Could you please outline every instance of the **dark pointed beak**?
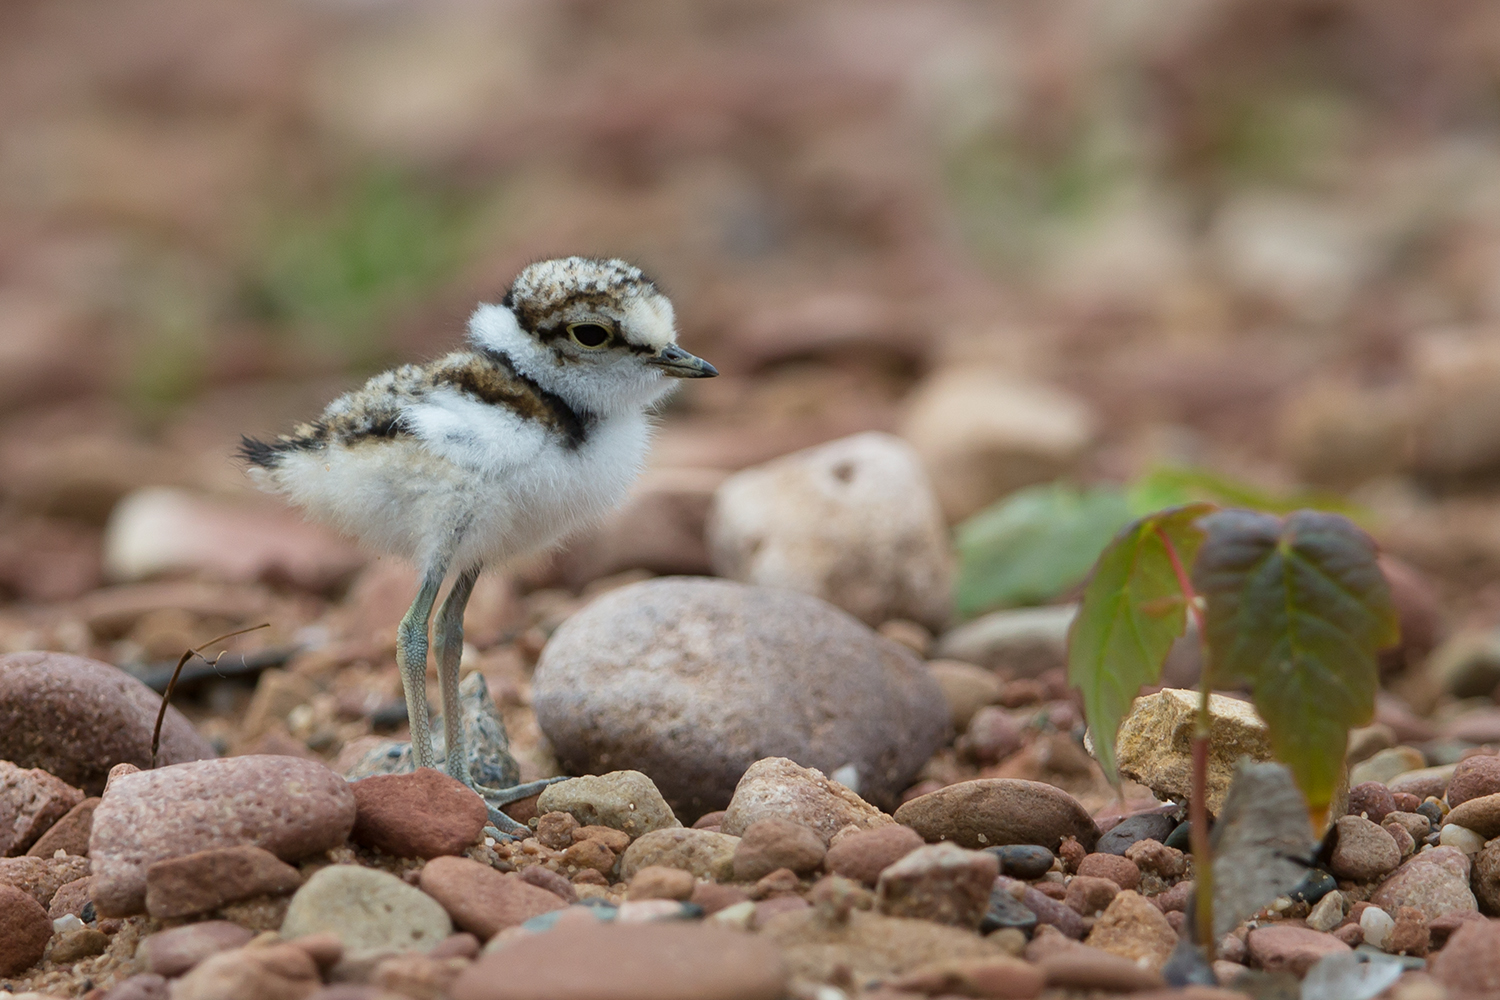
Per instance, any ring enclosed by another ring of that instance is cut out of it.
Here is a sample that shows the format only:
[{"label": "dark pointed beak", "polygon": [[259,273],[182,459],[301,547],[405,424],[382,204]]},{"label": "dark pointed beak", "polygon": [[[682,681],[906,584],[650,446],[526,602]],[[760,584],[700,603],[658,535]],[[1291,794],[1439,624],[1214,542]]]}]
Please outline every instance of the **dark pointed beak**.
[{"label": "dark pointed beak", "polygon": [[645,359],[645,363],[660,368],[665,376],[677,378],[705,378],[718,376],[718,371],[714,366],[674,345],[669,345],[661,350],[655,355]]}]

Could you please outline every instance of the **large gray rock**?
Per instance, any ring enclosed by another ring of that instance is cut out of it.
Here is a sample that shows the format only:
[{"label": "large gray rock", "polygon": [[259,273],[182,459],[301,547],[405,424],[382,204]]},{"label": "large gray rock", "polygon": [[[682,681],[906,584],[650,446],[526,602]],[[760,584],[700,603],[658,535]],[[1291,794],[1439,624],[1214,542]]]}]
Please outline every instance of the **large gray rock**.
[{"label": "large gray rock", "polygon": [[[152,733],[161,697],[116,666],[82,657],[54,652],[23,652],[0,656],[0,758],[23,768],[40,768],[93,796],[102,793],[110,767],[123,762],[149,769]],[[169,708],[162,727],[159,764],[168,765],[215,757],[214,750],[176,708]]]},{"label": "large gray rock", "polygon": [[713,567],[719,576],[756,584],[794,589],[820,597],[874,626],[898,617],[941,628],[950,617],[951,562],[945,521],[921,463],[911,446],[889,434],[869,431],[788,455],[733,475],[719,487],[706,526]]},{"label": "large gray rock", "polygon": [[741,776],[755,760],[777,755],[836,775],[876,804],[891,804],[948,735],[949,713],[942,691],[911,652],[823,601],[800,593],[699,578],[664,578],[610,591],[564,623],[545,648],[535,674],[533,692],[538,721],[565,767],[577,774],[634,768],[651,777],[678,815],[690,818],[727,805]]}]

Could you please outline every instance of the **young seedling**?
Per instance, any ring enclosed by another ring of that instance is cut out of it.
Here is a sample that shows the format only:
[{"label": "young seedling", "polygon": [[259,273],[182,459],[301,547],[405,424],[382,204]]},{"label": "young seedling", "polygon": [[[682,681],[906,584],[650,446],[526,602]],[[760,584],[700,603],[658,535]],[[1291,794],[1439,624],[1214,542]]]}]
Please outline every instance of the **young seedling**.
[{"label": "young seedling", "polygon": [[1157,682],[1171,644],[1184,633],[1188,614],[1193,614],[1203,645],[1199,708],[1194,732],[1190,816],[1195,878],[1195,928],[1210,959],[1213,953],[1212,876],[1206,801],[1211,691],[1217,686],[1246,684],[1268,729],[1273,754],[1290,769],[1306,801],[1314,829],[1323,829],[1333,793],[1342,776],[1348,730],[1371,722],[1378,683],[1376,653],[1399,640],[1397,620],[1372,540],[1343,515],[1300,509],[1283,518],[1247,510],[1221,510],[1211,503],[1193,503],[1150,514],[1124,527],[1099,557],[1069,635],[1068,680],[1081,692],[1099,760],[1110,779],[1117,782],[1114,745],[1117,731],[1141,686]]},{"label": "young seedling", "polygon": [[179,677],[184,666],[192,657],[196,656],[213,666],[217,666],[218,660],[223,654],[223,650],[211,660],[203,656],[203,650],[230,638],[268,627],[271,623],[263,623],[219,636],[195,648],[189,649],[182,654],[164,691],[153,731],[151,747],[151,769],[156,768],[157,762],[161,731],[165,715]]}]

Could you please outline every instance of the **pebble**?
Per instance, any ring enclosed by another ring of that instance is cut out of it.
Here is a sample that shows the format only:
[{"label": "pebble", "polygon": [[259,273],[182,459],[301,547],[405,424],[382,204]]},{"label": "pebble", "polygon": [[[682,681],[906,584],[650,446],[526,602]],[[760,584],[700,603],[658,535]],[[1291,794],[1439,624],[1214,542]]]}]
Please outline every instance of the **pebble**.
[{"label": "pebble", "polygon": [[806,594],[706,578],[660,578],[611,590],[562,623],[544,648],[533,679],[533,698],[540,726],[566,769],[588,773],[625,765],[649,774],[677,813],[694,816],[727,806],[747,768],[766,756],[786,757],[828,773],[846,768],[855,791],[875,802],[894,803],[949,734],[948,707],[936,682],[909,649],[882,636],[843,611]]},{"label": "pebble", "polygon": [[1468,799],[1454,807],[1447,815],[1446,822],[1467,828],[1488,839],[1500,836],[1500,792]]},{"label": "pebble", "polygon": [[982,766],[995,765],[1023,749],[1026,743],[1026,725],[1011,712],[995,706],[986,706],[976,712],[963,735],[956,741],[955,746],[962,757]]},{"label": "pebble", "polygon": [[535,885],[515,874],[503,874],[485,865],[467,858],[445,856],[432,859],[421,871],[418,884],[422,890],[439,902],[459,928],[487,940],[506,928],[519,925],[536,916],[565,908],[568,904],[555,893]]},{"label": "pebble", "polygon": [[571,882],[565,877],[540,865],[531,865],[522,868],[518,875],[524,881],[553,893],[565,902],[570,904],[578,901],[577,891]]},{"label": "pebble", "polygon": [[44,907],[28,894],[11,886],[0,885],[0,977],[17,975],[40,961],[53,934],[52,921]]},{"label": "pebble", "polygon": [[1036,678],[1051,670],[1065,668],[1067,634],[1078,609],[1074,604],[990,612],[945,633],[938,639],[934,652],[935,657],[965,661],[997,673],[1019,678]]},{"label": "pebble", "polygon": [[606,875],[614,869],[618,856],[609,846],[599,840],[583,839],[576,842],[566,849],[561,860],[562,866],[571,872],[575,872],[587,869]]},{"label": "pebble", "polygon": [[102,916],[127,916],[145,909],[147,867],[154,862],[210,849],[248,844],[263,848],[285,861],[295,861],[345,843],[355,820],[355,798],[347,783],[321,763],[292,757],[252,755],[178,765],[123,775],[111,781],[96,812],[90,843],[95,900]]},{"label": "pebble", "polygon": [[1151,902],[1165,913],[1180,912],[1185,911],[1193,896],[1195,889],[1195,883],[1190,880],[1183,880],[1162,892],[1150,897]]},{"label": "pebble", "polygon": [[1445,790],[1455,768],[1454,763],[1430,767],[1424,767],[1413,769],[1390,779],[1389,785],[1393,793],[1409,794],[1424,800],[1429,797],[1441,797],[1445,795]]},{"label": "pebble", "polygon": [[1375,822],[1357,815],[1346,815],[1336,820],[1337,841],[1330,860],[1330,871],[1338,878],[1359,882],[1366,882],[1383,877],[1396,869],[1401,861],[1401,852],[1392,836]]},{"label": "pebble", "polygon": [[1085,942],[1089,946],[1126,958],[1146,968],[1158,970],[1166,963],[1178,941],[1178,934],[1162,911],[1139,893],[1126,889],[1120,891],[1096,920]]},{"label": "pebble", "polygon": [[1021,380],[1003,366],[967,365],[944,367],[927,376],[909,398],[900,434],[915,447],[928,471],[948,522],[959,523],[997,499],[1023,487],[1064,476],[1083,458],[1097,432],[1097,418],[1086,399],[1041,382]]},{"label": "pebble", "polygon": [[749,900],[749,894],[743,889],[737,886],[719,884],[711,882],[696,882],[688,901],[698,906],[707,914],[713,914]]},{"label": "pebble", "polygon": [[768,818],[754,821],[743,832],[733,858],[733,876],[736,881],[755,881],[777,869],[786,868],[801,875],[809,873],[822,866],[827,850],[822,837],[811,828],[784,819]]},{"label": "pebble", "polygon": [[1159,972],[1142,966],[1126,958],[1086,945],[1075,945],[1044,956],[1035,963],[1043,970],[1048,988],[1065,990],[1133,993],[1162,988],[1166,985]]},{"label": "pebble", "polygon": [[965,996],[994,998],[998,1000],[1026,1000],[1041,993],[1046,984],[1046,973],[1036,966],[1015,958],[998,956],[993,958],[956,960],[935,963],[894,979],[887,984],[889,989],[928,996]]},{"label": "pebble", "polygon": [[253,932],[237,924],[222,919],[195,923],[158,932],[143,938],[136,952],[148,971],[169,978],[180,976],[211,955],[243,946],[255,936]]},{"label": "pebble", "polygon": [[0,857],[24,854],[45,832],[85,798],[82,791],[38,768],[21,768],[5,760],[0,760]]},{"label": "pebble", "polygon": [[1473,799],[1500,793],[1500,756],[1489,754],[1478,754],[1457,762],[1446,790],[1446,799],[1451,808]]},{"label": "pebble", "polygon": [[928,670],[939,685],[949,706],[950,718],[955,732],[964,733],[980,710],[995,703],[1000,699],[1004,685],[993,672],[969,663],[955,660],[934,660],[927,663]]},{"label": "pebble", "polygon": [[738,783],[720,825],[721,833],[739,836],[754,822],[772,818],[790,821],[812,829],[826,842],[846,827],[870,829],[893,825],[894,821],[845,785],[816,769],[802,766],[786,758],[772,757],[759,760],[749,767]]},{"label": "pebble", "polygon": [[1347,813],[1352,816],[1362,816],[1377,824],[1382,823],[1386,816],[1395,809],[1395,801],[1390,789],[1382,782],[1368,781],[1353,786],[1349,789],[1348,796]]},{"label": "pebble", "polygon": [[1430,947],[1430,933],[1425,918],[1420,910],[1412,907],[1400,907],[1394,915],[1395,923],[1385,949],[1394,954],[1417,956],[1426,955]]},{"label": "pebble", "polygon": [[564,850],[573,843],[573,833],[582,827],[577,819],[567,812],[561,811],[548,811],[539,815],[535,831],[536,837],[541,844],[553,850]]},{"label": "pebble", "polygon": [[785,588],[819,597],[874,627],[896,617],[939,628],[950,619],[952,562],[947,526],[922,463],[910,445],[889,433],[865,432],[799,451],[733,474],[717,488],[707,522],[706,535],[715,576],[768,587]]},{"label": "pebble", "polygon": [[1030,844],[1057,850],[1065,837],[1076,837],[1086,848],[1094,846],[1099,836],[1098,828],[1077,800],[1056,786],[1021,779],[991,778],[960,782],[906,802],[895,813],[896,822],[912,827],[928,841],[951,840],[962,846],[980,849],[993,845]]},{"label": "pebble", "polygon": [[482,957],[461,974],[451,989],[454,1000],[781,1000],[789,979],[778,948],[764,938],[704,924],[667,922],[634,924],[571,924],[548,933],[519,938]]},{"label": "pebble", "polygon": [[1390,912],[1401,906],[1412,906],[1420,909],[1429,921],[1452,912],[1477,910],[1477,903],[1469,885],[1471,865],[1468,857],[1453,847],[1436,847],[1418,854],[1406,862],[1381,884],[1370,897],[1370,902]]},{"label": "pebble", "polygon": [[1334,891],[1326,895],[1313,906],[1306,919],[1307,925],[1315,930],[1326,932],[1331,931],[1344,920],[1344,899],[1341,893]]},{"label": "pebble", "polygon": [[457,855],[477,843],[488,820],[488,809],[479,795],[455,778],[431,768],[421,768],[411,773],[371,776],[350,784],[358,810],[350,837],[357,843],[396,857],[434,858],[445,855]]},{"label": "pebble", "polygon": [[732,881],[734,854],[740,841],[738,837],[716,832],[686,828],[669,828],[653,831],[638,838],[619,859],[619,875],[626,882],[637,872],[649,866],[657,865],[689,871],[696,877],[721,882]]},{"label": "pebble", "polygon": [[1138,842],[1148,840],[1164,842],[1178,824],[1171,814],[1149,812],[1130,816],[1102,834],[1096,846],[1097,852],[1123,856],[1130,847]]},{"label": "pebble", "polygon": [[1474,831],[1454,823],[1447,823],[1441,829],[1439,835],[1439,845],[1454,847],[1466,854],[1471,856],[1479,853],[1485,846],[1486,838]]},{"label": "pebble", "polygon": [[[1197,690],[1165,688],[1158,693],[1137,698],[1117,733],[1116,750],[1119,773],[1148,787],[1161,801],[1187,801],[1191,790],[1192,760],[1191,743],[1200,699]],[[1259,762],[1273,759],[1266,726],[1249,703],[1217,693],[1210,698],[1211,719],[1207,806],[1211,815],[1220,813],[1238,760],[1243,756]]]},{"label": "pebble", "polygon": [[1383,951],[1386,950],[1391,934],[1395,927],[1395,919],[1384,910],[1376,906],[1371,906],[1364,909],[1359,918],[1359,925],[1362,931],[1364,942]]},{"label": "pebble", "polygon": [[1083,916],[1092,916],[1101,912],[1110,905],[1121,890],[1120,886],[1110,879],[1085,875],[1078,875],[1069,880],[1063,902]]},{"label": "pebble", "polygon": [[650,866],[635,873],[629,883],[627,897],[629,901],[662,899],[666,900],[685,901],[692,899],[698,883],[691,873],[682,870],[658,866]]},{"label": "pebble", "polygon": [[1136,889],[1140,886],[1141,875],[1139,867],[1130,859],[1115,854],[1093,853],[1084,857],[1077,866],[1076,875],[1096,877],[1110,880],[1122,889]]},{"label": "pebble", "polygon": [[1398,851],[1403,859],[1413,854],[1416,848],[1416,841],[1405,827],[1389,820],[1381,826],[1392,838],[1397,845]]},{"label": "pebble", "polygon": [[[82,657],[54,652],[22,652],[0,656],[0,758],[23,768],[38,768],[91,795],[101,794],[110,768],[121,761],[149,768],[151,739],[161,697],[116,666]],[[168,765],[215,757],[213,748],[177,709],[169,707],[162,727],[159,764]]]},{"label": "pebble", "polygon": [[800,911],[809,908],[810,904],[806,899],[796,895],[784,895],[763,900],[756,903],[748,926],[749,930],[760,930],[773,918],[785,913]]},{"label": "pebble", "polygon": [[1249,956],[1261,968],[1268,972],[1288,972],[1300,978],[1324,955],[1349,951],[1351,947],[1329,933],[1320,932],[1308,927],[1282,923],[1250,929],[1246,943]]},{"label": "pebble", "polygon": [[1019,883],[1023,888],[1019,901],[1036,915],[1038,925],[1053,926],[1066,937],[1076,940],[1081,940],[1087,932],[1087,926],[1079,913],[1067,905],[1044,894],[1035,888]]},{"label": "pebble", "polygon": [[924,844],[923,838],[909,827],[894,824],[850,834],[839,839],[827,852],[824,863],[828,871],[870,886],[875,885],[881,871]]},{"label": "pebble", "polygon": [[1444,818],[1449,811],[1441,801],[1436,798],[1429,797],[1417,806],[1415,812],[1428,820],[1431,828],[1436,829],[1441,827]]},{"label": "pebble", "polygon": [[1394,824],[1399,825],[1406,830],[1415,841],[1420,842],[1430,833],[1433,827],[1431,822],[1425,815],[1412,811],[1404,811],[1398,810],[1387,815],[1382,825],[1388,827]]},{"label": "pebble", "polygon": [[1490,920],[1466,923],[1451,934],[1444,946],[1429,962],[1430,971],[1434,978],[1454,992],[1466,996],[1490,996],[1500,993],[1500,921]]},{"label": "pebble", "polygon": [[48,913],[54,920],[68,914],[81,915],[85,906],[92,902],[90,894],[92,879],[90,875],[63,884],[53,895],[48,905]]},{"label": "pebble", "polygon": [[633,838],[660,829],[682,826],[654,782],[640,771],[622,770],[570,779],[547,786],[538,800],[539,813],[560,812],[570,814],[583,826],[599,825],[623,831]]},{"label": "pebble", "polygon": [[66,856],[61,858],[48,858],[22,857],[0,859],[0,885],[9,886],[25,892],[44,907],[48,906],[55,893],[64,885],[84,877],[90,871],[90,861],[85,858]]},{"label": "pebble", "polygon": [[204,913],[230,903],[266,894],[290,893],[302,885],[302,877],[295,868],[263,849],[248,844],[235,847],[212,849],[156,862],[147,867],[146,910],[155,919],[162,920]]},{"label": "pebble", "polygon": [[1017,844],[989,847],[984,850],[995,855],[1000,861],[1002,874],[1021,880],[1031,880],[1039,878],[1053,867],[1055,856],[1045,848],[1036,845]]},{"label": "pebble", "polygon": [[1125,857],[1134,863],[1140,871],[1153,873],[1162,878],[1169,879],[1180,877],[1187,871],[1188,863],[1187,857],[1182,851],[1155,840],[1141,840],[1132,845],[1127,851]]},{"label": "pebble", "polygon": [[60,965],[70,965],[78,961],[102,954],[109,946],[111,940],[110,936],[94,928],[84,927],[70,930],[62,934],[52,943],[51,950],[47,957],[50,962]]},{"label": "pebble", "polygon": [[1355,765],[1350,769],[1349,780],[1351,788],[1372,781],[1390,785],[1391,781],[1400,775],[1426,767],[1425,757],[1415,748],[1403,745],[1379,751],[1371,757]]},{"label": "pebble", "polygon": [[1486,913],[1500,913],[1500,840],[1496,840],[1483,848],[1473,860],[1473,870],[1471,886],[1480,909]]},{"label": "pebble", "polygon": [[282,943],[226,951],[206,958],[171,986],[171,1000],[223,1000],[230,997],[240,1000],[304,1000],[318,990],[321,984],[317,966],[307,952],[291,944]]},{"label": "pebble", "polygon": [[992,888],[999,873],[998,859],[985,852],[966,850],[947,842],[918,848],[884,869],[879,876],[876,890],[879,909],[886,915],[924,919],[950,925],[978,928],[988,906]]},{"label": "pebble", "polygon": [[980,933],[987,934],[1005,928],[1013,928],[1021,930],[1029,935],[1038,923],[1038,915],[1026,907],[1004,884],[997,884],[992,888],[988,905],[979,927]]},{"label": "pebble", "polygon": [[60,819],[49,827],[26,852],[28,856],[50,858],[59,850],[74,856],[88,856],[88,841],[92,827],[93,813],[101,800],[97,797],[90,797],[79,802]]},{"label": "pebble", "polygon": [[280,929],[283,938],[292,939],[312,934],[334,933],[343,944],[345,960],[359,960],[384,952],[427,951],[454,932],[451,920],[441,904],[426,893],[385,872],[353,865],[334,865],[317,871],[292,897]]},{"label": "pebble", "polygon": [[105,994],[102,1000],[168,1000],[170,994],[168,981],[158,974],[148,972],[134,975],[120,981]]}]

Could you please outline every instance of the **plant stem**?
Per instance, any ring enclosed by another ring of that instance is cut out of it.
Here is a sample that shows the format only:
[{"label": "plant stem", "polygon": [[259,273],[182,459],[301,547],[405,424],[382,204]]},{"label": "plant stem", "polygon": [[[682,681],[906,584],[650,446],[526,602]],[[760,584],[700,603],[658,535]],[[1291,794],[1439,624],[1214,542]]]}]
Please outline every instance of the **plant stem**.
[{"label": "plant stem", "polygon": [[1192,752],[1191,794],[1189,807],[1190,839],[1194,862],[1195,894],[1194,921],[1198,938],[1209,962],[1213,961],[1215,952],[1213,906],[1212,859],[1208,831],[1207,803],[1207,768],[1211,727],[1211,681],[1205,621],[1189,576],[1170,537],[1157,525],[1156,532],[1164,546],[1200,638],[1202,666],[1200,677],[1200,696],[1191,748]]}]

